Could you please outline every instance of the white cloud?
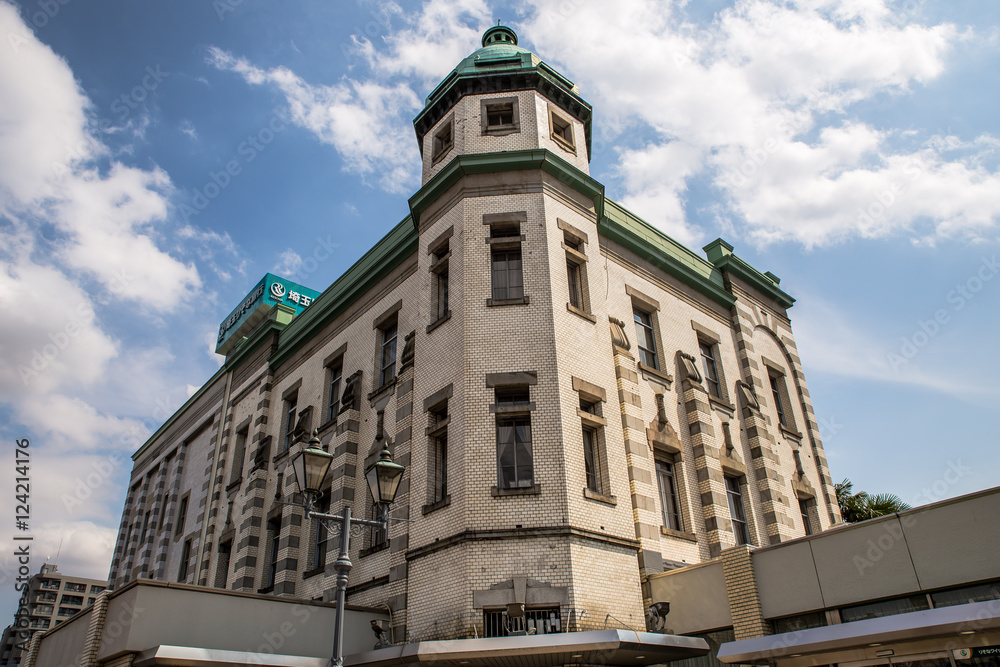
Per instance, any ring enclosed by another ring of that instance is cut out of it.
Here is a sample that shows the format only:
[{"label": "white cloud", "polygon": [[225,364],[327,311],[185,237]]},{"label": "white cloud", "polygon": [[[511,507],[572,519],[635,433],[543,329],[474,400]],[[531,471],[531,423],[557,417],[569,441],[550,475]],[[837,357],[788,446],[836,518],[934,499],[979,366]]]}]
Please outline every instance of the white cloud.
[{"label": "white cloud", "polygon": [[312,86],[286,68],[261,69],[222,50],[211,48],[209,60],[215,67],[240,74],[248,84],[274,86],[285,96],[291,122],[310,131],[322,142],[333,146],[343,158],[345,171],[365,177],[376,175],[380,187],[388,192],[402,193],[412,189],[416,175],[416,150],[401,150],[402,146],[412,144],[412,129],[407,129],[407,121],[421,105],[413,90],[403,83],[387,85],[376,82],[346,79],[341,83],[328,86]]},{"label": "white cloud", "polygon": [[[796,241],[810,247],[851,238],[907,234],[922,242],[955,237],[977,240],[996,232],[1000,202],[994,195],[1000,174],[983,166],[995,152],[995,137],[962,140],[919,130],[927,145],[905,149],[892,128],[878,128],[852,116],[855,103],[877,97],[902,99],[915,87],[942,76],[955,44],[976,37],[949,24],[920,25],[913,16],[895,14],[885,0],[803,0],[788,2],[741,0],[706,26],[685,21],[685,3],[637,0],[598,5],[537,0],[523,30],[542,54],[577,79],[583,93],[600,112],[594,132],[603,142],[619,142],[627,129],[653,135],[653,141],[619,152],[618,171],[630,206],[687,244],[705,240],[687,221],[683,207],[691,180],[706,177],[724,193],[727,211],[756,242]],[[948,152],[956,142],[975,147],[960,157]],[[896,197],[879,213],[878,198],[886,189]],[[876,215],[859,215],[873,203]]]},{"label": "white cloud", "polygon": [[279,254],[278,261],[272,268],[271,272],[281,276],[295,276],[302,267],[303,259],[298,253],[291,249],[287,248]]}]

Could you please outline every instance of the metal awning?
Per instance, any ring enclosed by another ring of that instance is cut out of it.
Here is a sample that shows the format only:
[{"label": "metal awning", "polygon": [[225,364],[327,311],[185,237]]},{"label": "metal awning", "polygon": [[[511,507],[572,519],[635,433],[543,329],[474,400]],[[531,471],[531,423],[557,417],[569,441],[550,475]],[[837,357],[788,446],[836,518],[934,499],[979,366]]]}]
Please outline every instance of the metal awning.
[{"label": "metal awning", "polygon": [[418,642],[345,656],[345,667],[384,667],[430,663],[440,666],[469,667],[547,667],[553,665],[588,664],[617,665],[653,665],[707,654],[709,649],[706,641],[700,638],[611,629],[607,630],[509,637]]},{"label": "metal awning", "polygon": [[757,663],[807,654],[855,649],[880,644],[926,639],[930,637],[954,635],[1000,628],[1000,600],[989,601],[895,615],[725,643],[719,648],[718,659],[726,663]]}]

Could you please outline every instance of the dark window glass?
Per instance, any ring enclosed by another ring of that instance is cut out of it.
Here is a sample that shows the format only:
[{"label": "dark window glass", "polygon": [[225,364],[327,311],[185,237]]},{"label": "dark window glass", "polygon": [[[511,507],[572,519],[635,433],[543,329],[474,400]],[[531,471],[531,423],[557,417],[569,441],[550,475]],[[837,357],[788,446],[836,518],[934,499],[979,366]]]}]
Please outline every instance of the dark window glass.
[{"label": "dark window glass", "polygon": [[435,133],[433,140],[432,161],[440,157],[452,147],[452,122],[449,121]]},{"label": "dark window glass", "polygon": [[441,319],[447,314],[449,306],[448,300],[449,296],[449,274],[447,268],[437,273],[436,278],[437,300],[436,319]]},{"label": "dark window glass", "polygon": [[179,504],[177,524],[176,535],[180,535],[183,534],[188,506],[189,497],[185,496],[180,500]]},{"label": "dark window glass", "polygon": [[293,441],[296,417],[297,399],[297,395],[293,395],[292,397],[286,400],[285,417],[285,433],[282,442],[283,451],[289,449]]},{"label": "dark window glass", "polygon": [[280,548],[280,543],[281,521],[268,521],[268,530],[270,537],[270,559],[268,567],[266,571],[266,587],[273,587],[276,582],[276,577],[278,569],[278,556]]},{"label": "dark window glass", "polygon": [[583,304],[581,288],[581,266],[571,261],[567,261],[567,273],[569,289],[569,301],[572,306],[578,309],[583,309]]},{"label": "dark window glass", "polygon": [[1000,581],[946,591],[942,591],[930,594],[935,607],[944,607],[993,600],[1000,600]]},{"label": "dark window glass", "polygon": [[841,621],[845,623],[925,610],[930,609],[926,595],[920,594],[895,599],[843,608],[840,609]]},{"label": "dark window glass", "polygon": [[189,563],[191,555],[192,546],[192,542],[190,539],[184,541],[182,549],[178,574],[178,582],[182,583],[186,582],[189,570]]},{"label": "dark window glass", "polygon": [[826,626],[827,625],[825,612],[821,611],[793,616],[784,618],[776,619],[771,622],[773,629],[776,634],[791,632],[795,632],[803,630]]},{"label": "dark window glass", "polygon": [[[142,527],[139,540],[140,552],[146,543],[147,537],[147,531],[149,520],[151,515],[151,511],[147,511],[144,516]],[[67,589],[69,589],[69,585],[67,583]]]},{"label": "dark window glass", "polygon": [[491,128],[505,126],[512,126],[514,122],[513,109],[513,102],[487,105],[487,125]]},{"label": "dark window glass", "polygon": [[523,619],[510,619],[503,610],[484,610],[484,637],[504,637],[516,632],[540,635],[544,634],[559,633],[563,631],[562,627],[560,609],[556,607],[538,609],[526,609]]},{"label": "dark window glass", "polygon": [[533,465],[530,417],[525,417],[497,418],[498,472],[498,486],[503,489],[522,488],[529,488],[533,486]]},{"label": "dark window glass", "polygon": [[654,369],[659,369],[654,331],[650,314],[634,308],[634,318],[636,326],[637,344],[639,352],[640,362]]},{"label": "dark window glass", "polygon": [[810,512],[811,509],[814,504],[814,500],[799,498],[798,500],[801,517],[805,534],[810,535],[814,532]]},{"label": "dark window glass", "polygon": [[717,398],[721,398],[721,387],[717,367],[714,345],[700,340],[699,344],[708,391],[713,396]]},{"label": "dark window glass", "polygon": [[727,491],[728,500],[734,534],[737,544],[749,544],[749,539],[748,530],[744,508],[741,485],[739,479],[735,477],[726,476],[725,480]]},{"label": "dark window glass", "polygon": [[600,469],[601,462],[598,449],[598,435],[596,429],[585,427],[583,431],[584,457],[587,484],[587,488],[593,492],[598,493],[602,493],[602,472]]},{"label": "dark window glass", "polygon": [[448,451],[447,436],[446,431],[434,439],[433,448],[433,473],[434,477],[433,482],[433,502],[442,501],[447,495],[447,455]]},{"label": "dark window glass", "polygon": [[67,595],[63,595],[60,601],[60,604],[67,605],[76,605],[83,606],[83,596]]},{"label": "dark window glass", "polygon": [[784,408],[784,403],[780,386],[783,379],[777,376],[769,374],[769,380],[773,398],[779,422],[783,426],[789,426]]},{"label": "dark window glass", "polygon": [[[315,531],[314,556],[312,565],[313,569],[321,568],[326,565],[326,561],[329,541],[329,534],[323,523],[317,519],[313,519],[316,526]],[[329,513],[330,505],[329,491],[325,496],[318,501],[317,506],[317,511],[321,513]]]},{"label": "dark window glass", "polygon": [[379,386],[383,386],[395,379],[396,357],[397,327],[396,323],[393,323],[382,330],[382,338],[380,367]]},{"label": "dark window glass", "polygon": [[246,446],[248,438],[248,428],[242,430],[237,433],[234,448],[232,470],[229,484],[234,484],[242,479],[243,474]]},{"label": "dark window glass", "polygon": [[[372,528],[370,532],[371,538],[371,550],[378,550],[386,548],[388,544],[387,528],[383,527]],[[379,504],[372,503],[369,512],[369,518],[372,520],[381,520]]]},{"label": "dark window glass", "polygon": [[231,559],[232,545],[232,541],[227,541],[220,544],[217,565],[215,583],[215,587],[223,589],[227,588],[228,574]]},{"label": "dark window glass", "polygon": [[681,530],[679,518],[676,483],[674,475],[674,468],[673,463],[658,459],[655,464],[662,511],[662,519],[664,527],[674,530]]},{"label": "dark window glass", "polygon": [[329,379],[327,391],[328,408],[327,411],[327,421],[333,421],[337,415],[339,407],[342,376],[342,365],[338,363],[329,366]]},{"label": "dark window glass", "polygon": [[520,249],[511,249],[509,250],[497,250],[492,253],[492,291],[494,300],[520,299],[524,297],[521,255]]}]

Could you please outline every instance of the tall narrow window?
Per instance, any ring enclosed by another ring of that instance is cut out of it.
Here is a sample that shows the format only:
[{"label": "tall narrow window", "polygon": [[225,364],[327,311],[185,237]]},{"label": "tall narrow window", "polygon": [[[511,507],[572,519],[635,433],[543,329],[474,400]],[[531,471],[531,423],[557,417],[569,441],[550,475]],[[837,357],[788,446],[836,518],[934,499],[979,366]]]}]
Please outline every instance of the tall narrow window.
[{"label": "tall narrow window", "polygon": [[144,516],[139,541],[140,551],[145,546],[147,539],[147,531],[150,518],[151,514],[151,511],[147,511]]},{"label": "tall narrow window", "polygon": [[431,413],[431,418],[437,427],[432,438],[432,502],[441,502],[448,494],[448,441],[447,424],[448,416],[446,402]]},{"label": "tall narrow window", "polygon": [[659,370],[658,358],[657,354],[654,329],[650,313],[634,308],[633,314],[636,326],[637,344],[641,363],[654,369]]},{"label": "tall narrow window", "polygon": [[782,426],[789,429],[793,428],[793,422],[790,411],[790,401],[785,380],[785,376],[776,370],[769,370],[768,376],[773,400],[779,423]]},{"label": "tall narrow window", "polygon": [[511,414],[512,411],[528,410],[530,404],[529,389],[525,388],[505,388],[496,390],[496,409],[502,411],[497,418],[497,436],[498,488],[503,489],[530,488],[534,485],[533,470],[533,461],[530,414]]},{"label": "tall narrow window", "polygon": [[189,500],[189,495],[186,494],[180,499],[178,509],[177,526],[174,534],[178,536],[183,535],[185,526]]},{"label": "tall narrow window", "polygon": [[708,391],[711,396],[721,399],[722,395],[714,344],[699,339],[700,354],[702,358],[704,373]]},{"label": "tall narrow window", "polygon": [[227,588],[229,567],[230,566],[232,549],[232,540],[220,543],[218,550],[218,557],[214,587],[222,589]]},{"label": "tall narrow window", "polygon": [[446,320],[450,315],[449,290],[449,260],[451,256],[450,239],[454,232],[454,227],[449,227],[428,245],[428,253],[431,257],[430,267],[431,303],[431,321],[427,328],[428,333]]},{"label": "tall narrow window", "polygon": [[523,298],[524,294],[521,255],[521,249],[496,250],[492,251],[492,284],[493,300],[498,301]]},{"label": "tall narrow window", "polygon": [[741,484],[739,478],[731,476],[725,476],[725,483],[727,491],[728,501],[735,539],[738,545],[749,544],[749,536],[742,494]]},{"label": "tall narrow window", "polygon": [[269,563],[266,572],[266,587],[271,588],[275,585],[279,562],[278,557],[280,546],[281,520],[279,519],[268,521],[268,532],[270,539],[270,544]]},{"label": "tall narrow window", "polygon": [[811,510],[815,503],[814,499],[803,498],[799,498],[798,502],[804,531],[806,535],[811,535],[814,531],[811,518]]},{"label": "tall narrow window", "polygon": [[[325,567],[327,555],[329,539],[329,535],[322,521],[317,519],[313,519],[316,526],[315,533],[314,553],[312,567],[316,569]],[[317,511],[320,513],[328,513],[330,508],[329,490],[317,503]]]},{"label": "tall narrow window", "polygon": [[436,320],[442,319],[448,314],[449,308],[449,275],[448,268],[445,267],[437,273],[435,282],[436,286]]},{"label": "tall narrow window", "polygon": [[184,541],[182,549],[178,574],[178,582],[185,583],[187,579],[189,571],[189,562],[191,557],[192,545],[192,540],[189,539]]},{"label": "tall narrow window", "polygon": [[295,427],[297,403],[297,392],[285,400],[285,429],[284,436],[282,440],[282,451],[288,450],[293,443]]},{"label": "tall narrow window", "polygon": [[379,377],[379,387],[384,386],[394,380],[396,375],[396,354],[397,332],[397,323],[394,321],[385,326],[381,331],[381,335]]},{"label": "tall narrow window", "polygon": [[603,475],[601,468],[602,461],[600,455],[597,429],[585,425],[583,429],[584,457],[587,487],[591,491],[598,494],[603,493],[602,485]]},{"label": "tall narrow window", "polygon": [[[370,533],[371,537],[371,542],[370,551],[377,551],[388,547],[388,532],[386,528],[372,528]],[[369,514],[370,520],[380,520],[380,509],[377,503],[372,502]]]},{"label": "tall narrow window", "polygon": [[246,446],[249,432],[249,425],[247,427],[238,431],[236,437],[234,445],[232,467],[230,479],[230,484],[234,484],[242,480],[246,450]]},{"label": "tall narrow window", "polygon": [[327,417],[326,421],[330,422],[336,419],[339,408],[342,377],[342,364],[340,359],[327,366]]},{"label": "tall narrow window", "polygon": [[663,526],[672,530],[681,530],[680,518],[678,508],[677,488],[674,473],[674,463],[658,458],[655,463],[660,500]]},{"label": "tall narrow window", "polygon": [[567,274],[569,293],[569,304],[576,308],[583,311],[584,307],[582,294],[581,273],[581,265],[570,260],[567,260]]}]

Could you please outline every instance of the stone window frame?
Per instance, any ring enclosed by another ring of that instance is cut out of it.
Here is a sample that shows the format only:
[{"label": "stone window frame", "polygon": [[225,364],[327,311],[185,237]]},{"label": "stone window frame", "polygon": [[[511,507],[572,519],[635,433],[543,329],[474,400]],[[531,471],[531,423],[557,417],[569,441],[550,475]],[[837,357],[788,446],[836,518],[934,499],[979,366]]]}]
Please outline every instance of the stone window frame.
[{"label": "stone window frame", "polygon": [[[398,378],[399,368],[399,316],[402,306],[402,300],[398,300],[373,320],[373,330],[377,332],[374,360],[373,389],[371,394],[376,395],[395,385]],[[386,332],[391,328],[395,329],[393,357],[393,376],[387,380],[383,378],[383,371],[389,366],[383,366],[384,349],[386,342]]]},{"label": "stone window frame", "polygon": [[[441,466],[444,483],[443,493],[439,493],[438,484],[438,459],[439,451],[438,447],[442,438],[447,444],[448,427],[450,423],[449,401],[453,394],[453,384],[449,382],[447,386],[424,399],[424,411],[427,416],[428,424],[424,431],[428,441],[427,487],[428,503],[422,507],[422,514],[427,514],[450,504],[451,497],[447,487],[447,445],[445,443],[444,454],[441,460]],[[442,407],[445,412],[446,416],[442,418],[437,417],[442,411]]]},{"label": "stone window frame", "polygon": [[[431,160],[432,166],[438,163],[451,152],[455,145],[455,134],[456,128],[455,123],[454,114],[450,114],[431,134]],[[446,130],[449,135],[449,140],[438,142]]]},{"label": "stone window frame", "polygon": [[[557,226],[564,234],[561,246],[566,254],[568,293],[567,310],[595,324],[597,318],[592,314],[589,292],[589,286],[587,266],[588,258],[586,254],[586,246],[589,242],[588,234],[561,219],[557,218]],[[572,304],[574,293],[571,276],[575,270],[577,278],[577,294],[579,305]]]},{"label": "stone window frame", "polygon": [[[524,305],[530,303],[530,299],[527,293],[527,286],[524,281],[525,274],[524,265],[524,248],[526,240],[522,225],[527,224],[527,215],[526,210],[506,213],[488,214],[483,215],[483,224],[490,229],[485,241],[490,247],[489,260],[490,284],[490,296],[485,300],[488,307],[515,305]],[[511,251],[517,250],[520,254],[521,272],[521,297],[498,299],[493,298],[496,289],[493,283],[493,269],[494,255],[498,252]],[[515,230],[516,234],[502,233],[497,233],[502,231],[507,232]]]},{"label": "stone window frame", "polygon": [[[726,380],[726,376],[721,359],[721,336],[716,332],[697,322],[692,320],[691,325],[696,334],[697,352],[694,356],[698,361],[706,392],[710,401],[731,411],[735,410],[735,406],[731,402]],[[720,396],[713,395],[709,387],[710,383],[705,366],[702,344],[709,346],[712,351]]]},{"label": "stone window frame", "polygon": [[[784,367],[780,364],[764,357],[760,357],[768,377],[769,398],[775,401],[775,388],[778,395],[777,399],[780,403],[780,412],[777,404],[774,406],[776,422],[783,434],[790,436],[797,442],[801,441],[802,435],[798,430],[790,394],[788,390],[788,375]],[[782,412],[786,418],[786,423],[782,423],[781,418]],[[779,379],[777,386],[773,383]]]},{"label": "stone window frame", "polygon": [[[548,104],[549,136],[555,143],[565,150],[575,155],[577,153],[575,141],[575,130],[572,119],[566,115],[554,105]],[[563,128],[565,128],[567,136],[562,135]]]},{"label": "stone window frame", "polygon": [[[491,495],[495,497],[507,496],[536,495],[541,494],[541,486],[537,481],[535,461],[536,444],[532,427],[531,457],[532,461],[531,487],[500,488],[499,450],[500,446],[498,429],[500,421],[506,418],[527,417],[530,421],[532,414],[536,409],[536,404],[532,399],[531,388],[537,385],[537,371],[528,371],[501,373],[487,373],[486,378],[486,388],[494,390],[494,403],[488,406],[489,413],[495,415],[495,420],[497,443],[497,484],[491,488]],[[497,401],[497,394],[509,391],[523,390],[528,392],[529,402],[510,405],[504,405]]]},{"label": "stone window frame", "polygon": [[[454,234],[454,225],[447,229],[428,245],[427,252],[432,258],[428,269],[431,276],[431,309],[434,319],[426,326],[426,332],[429,333],[451,318],[452,313],[448,301],[450,294],[449,273],[449,263],[452,253],[450,246],[450,240]],[[442,313],[442,283],[444,287],[444,308]]]},{"label": "stone window frame", "polygon": [[[312,564],[311,568],[303,572],[302,576],[303,580],[325,571],[325,564],[329,557],[330,545],[333,537],[320,520],[311,520],[308,532],[308,545],[305,562]],[[317,499],[316,511],[322,513],[329,513],[331,506],[332,483],[329,479]],[[325,531],[323,563],[316,565],[319,551],[321,529]]]},{"label": "stone window frame", "polygon": [[[282,409],[280,425],[280,435],[281,439],[280,450],[276,455],[275,459],[288,452],[294,442],[295,419],[298,415],[298,394],[302,384],[301,378],[282,392]],[[290,417],[291,412],[295,416]]]},{"label": "stone window frame", "polygon": [[[515,133],[520,133],[521,129],[519,110],[519,99],[517,95],[506,97],[481,99],[480,109],[481,129],[482,135],[503,136]],[[495,126],[490,126],[488,122],[489,107],[508,103],[512,103],[512,123]]]},{"label": "stone window frame", "polygon": [[[323,424],[319,427],[320,431],[324,431],[332,425],[337,423],[339,411],[346,379],[344,375],[344,360],[346,353],[347,344],[345,343],[326,356],[323,361],[324,376],[323,393],[322,397],[326,419]],[[336,401],[332,397],[332,384],[334,377],[335,369],[339,369],[339,378]]]},{"label": "stone window frame", "polygon": [[[220,540],[216,553],[220,555],[216,559],[215,567],[214,588],[227,589],[229,573],[232,563],[232,550],[234,546],[235,537],[224,540]],[[223,561],[221,554],[228,553],[227,558]],[[225,569],[221,568],[225,561]],[[224,548],[228,545],[228,549]]]},{"label": "stone window frame", "polygon": [[283,520],[280,514],[268,518],[265,524],[265,535],[267,547],[266,553],[268,558],[263,563],[264,568],[263,572],[265,585],[256,592],[263,594],[271,592],[276,585],[280,562],[278,557],[281,549],[280,543]]},{"label": "stone window frame", "polygon": [[[604,405],[607,401],[606,390],[600,386],[571,375],[572,390],[577,394],[578,406],[576,411],[581,421],[581,435],[588,430],[594,433],[594,458],[596,466],[597,489],[592,488],[585,482],[582,495],[588,499],[608,504],[613,506],[617,504],[617,499],[611,492],[610,468],[608,463],[606,435],[605,428],[608,422],[604,416]],[[586,470],[586,440],[581,438],[581,452],[584,458],[584,466]],[[582,407],[585,402],[596,407],[596,412],[589,412]]]},{"label": "stone window frame", "polygon": [[178,583],[187,583],[188,576],[191,572],[190,562],[192,557],[193,543],[193,538],[189,537],[184,541],[179,562],[177,579]]},{"label": "stone window frame", "polygon": [[[822,530],[820,522],[819,507],[818,503],[814,495],[810,495],[799,491],[795,494],[798,504],[800,517],[803,521],[804,534],[807,536],[815,534]],[[805,519],[808,519],[808,523],[805,523]]]},{"label": "stone window frame", "polygon": [[665,368],[665,361],[664,348],[659,320],[660,305],[659,301],[626,284],[625,289],[632,302],[633,317],[628,319],[635,325],[635,311],[639,311],[648,315],[653,333],[653,341],[656,346],[655,357],[658,367],[654,368],[642,362],[639,348],[638,333],[636,343],[636,365],[644,379],[654,381],[669,386],[672,380]]}]

